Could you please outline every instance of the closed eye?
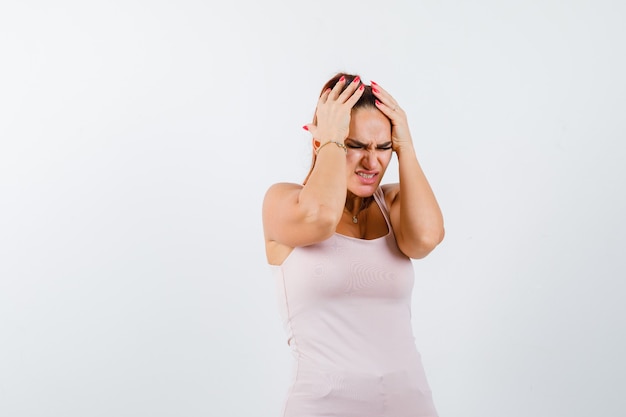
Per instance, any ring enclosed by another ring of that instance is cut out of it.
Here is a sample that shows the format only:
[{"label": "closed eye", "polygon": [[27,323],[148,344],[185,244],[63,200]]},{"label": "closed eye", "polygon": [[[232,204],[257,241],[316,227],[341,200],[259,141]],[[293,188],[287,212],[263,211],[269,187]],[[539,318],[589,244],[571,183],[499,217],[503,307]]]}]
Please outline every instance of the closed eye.
[{"label": "closed eye", "polygon": [[[348,138],[345,142],[346,147],[350,149],[367,149],[369,146],[369,144],[363,143],[350,138]],[[384,150],[384,151],[393,149],[392,148],[392,142],[388,142],[377,145],[376,148],[378,150]]]},{"label": "closed eye", "polygon": [[359,145],[352,143],[346,143],[346,147],[352,149],[365,149],[365,146],[361,145]]}]

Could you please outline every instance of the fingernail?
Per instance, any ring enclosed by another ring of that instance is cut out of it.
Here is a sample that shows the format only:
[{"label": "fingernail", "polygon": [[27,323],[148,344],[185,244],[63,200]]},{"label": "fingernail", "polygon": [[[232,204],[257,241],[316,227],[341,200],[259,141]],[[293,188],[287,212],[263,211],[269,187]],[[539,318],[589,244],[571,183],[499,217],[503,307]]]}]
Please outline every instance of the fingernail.
[{"label": "fingernail", "polygon": [[377,85],[377,83],[373,81],[370,81],[372,85]]},{"label": "fingernail", "polygon": [[360,81],[360,77],[356,76],[358,77],[355,77],[353,81],[354,83],[358,83]]},{"label": "fingernail", "polygon": [[307,131],[309,130],[308,126],[305,125],[301,127],[303,128],[303,129]]},{"label": "fingernail", "polygon": [[377,88],[372,87],[372,91],[375,93],[379,93],[379,90],[375,89]]},{"label": "fingernail", "polygon": [[379,100],[375,100],[375,102],[377,105],[381,105],[382,104]]},{"label": "fingernail", "polygon": [[364,90],[364,86],[362,83],[359,88],[359,90],[362,90],[360,91]]},{"label": "fingernail", "polygon": [[342,76],[339,80],[339,82],[341,82],[345,81],[345,76]]}]

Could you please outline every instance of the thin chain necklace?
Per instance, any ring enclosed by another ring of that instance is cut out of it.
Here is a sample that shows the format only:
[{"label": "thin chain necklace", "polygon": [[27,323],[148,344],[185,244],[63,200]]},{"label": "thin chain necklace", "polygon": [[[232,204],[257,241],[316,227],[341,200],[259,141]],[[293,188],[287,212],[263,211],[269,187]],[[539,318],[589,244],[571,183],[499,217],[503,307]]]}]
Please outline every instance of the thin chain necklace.
[{"label": "thin chain necklace", "polygon": [[352,220],[352,223],[357,224],[358,224],[358,216],[360,213],[360,211],[355,214],[350,213],[346,207],[344,207],[344,211],[351,216]]},{"label": "thin chain necklace", "polygon": [[358,216],[367,206],[368,205],[365,199],[364,198],[361,202],[360,208],[358,212],[356,214],[352,214],[348,211],[347,207],[344,207],[344,210],[349,214],[352,216],[352,221],[354,224],[358,224]]}]

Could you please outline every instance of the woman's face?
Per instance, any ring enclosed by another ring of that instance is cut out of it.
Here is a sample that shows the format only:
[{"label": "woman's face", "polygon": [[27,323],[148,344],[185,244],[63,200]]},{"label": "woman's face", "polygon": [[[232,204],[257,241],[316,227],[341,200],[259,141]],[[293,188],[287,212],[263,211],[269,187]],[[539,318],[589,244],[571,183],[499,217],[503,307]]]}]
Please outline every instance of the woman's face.
[{"label": "woman's face", "polygon": [[360,108],[352,111],[348,137],[344,140],[347,148],[347,189],[358,197],[368,197],[374,194],[381,181],[392,155],[391,127],[390,120],[376,108]]}]

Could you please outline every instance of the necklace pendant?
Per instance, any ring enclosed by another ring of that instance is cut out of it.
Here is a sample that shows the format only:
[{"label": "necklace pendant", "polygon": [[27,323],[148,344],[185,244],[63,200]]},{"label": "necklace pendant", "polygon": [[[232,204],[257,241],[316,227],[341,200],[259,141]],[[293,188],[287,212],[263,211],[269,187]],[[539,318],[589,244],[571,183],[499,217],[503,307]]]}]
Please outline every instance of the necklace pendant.
[{"label": "necklace pendant", "polygon": [[356,224],[358,223],[358,219],[356,215],[353,215],[352,220],[353,223]]}]

